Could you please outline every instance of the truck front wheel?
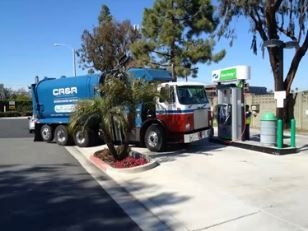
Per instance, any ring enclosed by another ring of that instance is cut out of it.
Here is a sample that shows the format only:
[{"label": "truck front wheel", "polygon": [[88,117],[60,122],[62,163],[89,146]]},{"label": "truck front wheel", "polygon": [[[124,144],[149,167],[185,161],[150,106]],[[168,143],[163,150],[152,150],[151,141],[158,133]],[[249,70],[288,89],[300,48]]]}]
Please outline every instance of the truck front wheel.
[{"label": "truck front wheel", "polygon": [[46,124],[42,126],[40,130],[41,136],[43,141],[47,142],[51,142],[53,139],[53,132],[52,127]]},{"label": "truck front wheel", "polygon": [[161,126],[157,125],[152,125],[148,127],[146,131],[144,141],[147,148],[151,151],[160,152],[161,150],[162,152],[165,147],[165,135],[163,130]]},{"label": "truck front wheel", "polygon": [[55,140],[57,144],[62,145],[68,145],[72,143],[70,135],[69,135],[67,127],[63,125],[60,125],[56,127],[55,132]]}]

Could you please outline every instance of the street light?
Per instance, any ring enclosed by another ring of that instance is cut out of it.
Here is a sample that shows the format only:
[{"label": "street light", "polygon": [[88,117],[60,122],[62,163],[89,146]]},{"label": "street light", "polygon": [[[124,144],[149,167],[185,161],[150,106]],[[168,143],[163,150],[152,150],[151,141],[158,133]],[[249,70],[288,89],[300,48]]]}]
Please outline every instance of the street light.
[{"label": "street light", "polygon": [[60,46],[67,47],[69,49],[71,49],[73,58],[73,71],[75,78],[76,76],[76,53],[75,49],[71,46],[66,44],[59,43],[55,43],[52,45],[56,46]]},{"label": "street light", "polygon": [[[279,70],[278,68],[280,78],[283,79],[283,63],[284,59],[283,50],[285,48],[293,48],[298,47],[298,42],[296,41],[292,41],[284,42],[278,39],[271,39],[263,42],[263,47],[272,48],[277,47],[279,50]],[[281,89],[278,90],[282,90],[282,87],[282,86],[280,86]]]},{"label": "street light", "polygon": [[278,39],[269,39],[271,40],[264,41],[263,46],[266,47],[272,48],[273,47],[282,47],[284,46],[284,42]]}]

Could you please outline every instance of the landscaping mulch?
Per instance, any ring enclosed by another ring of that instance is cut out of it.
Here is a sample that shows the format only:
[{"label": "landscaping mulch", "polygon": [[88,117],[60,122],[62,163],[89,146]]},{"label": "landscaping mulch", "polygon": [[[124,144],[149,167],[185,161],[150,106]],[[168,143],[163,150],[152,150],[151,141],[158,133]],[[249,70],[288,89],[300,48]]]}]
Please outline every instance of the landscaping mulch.
[{"label": "landscaping mulch", "polygon": [[106,163],[107,164],[115,168],[127,168],[139,166],[146,164],[149,162],[146,158],[141,155],[129,155],[125,158],[121,160],[116,160],[111,154],[109,150],[110,149],[103,149],[94,153],[94,156],[100,159]]}]

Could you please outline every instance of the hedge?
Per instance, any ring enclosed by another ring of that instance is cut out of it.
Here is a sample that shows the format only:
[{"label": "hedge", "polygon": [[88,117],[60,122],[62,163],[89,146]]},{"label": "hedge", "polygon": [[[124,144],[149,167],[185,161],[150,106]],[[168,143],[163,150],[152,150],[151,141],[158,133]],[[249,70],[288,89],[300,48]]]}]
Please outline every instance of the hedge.
[{"label": "hedge", "polygon": [[10,111],[6,112],[0,112],[0,117],[17,117],[26,116],[30,116],[32,115],[32,111],[19,112],[17,111]]},{"label": "hedge", "polygon": [[10,108],[9,100],[0,100],[0,117],[9,117],[24,116],[28,116],[32,114],[32,101],[15,101],[15,106],[14,108]]}]

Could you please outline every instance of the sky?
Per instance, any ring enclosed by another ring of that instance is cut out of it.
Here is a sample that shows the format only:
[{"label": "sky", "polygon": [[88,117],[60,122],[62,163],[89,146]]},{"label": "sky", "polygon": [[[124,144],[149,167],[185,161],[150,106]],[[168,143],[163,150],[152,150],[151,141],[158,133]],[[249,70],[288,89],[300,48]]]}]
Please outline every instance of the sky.
[{"label": "sky", "polygon": [[[0,0],[0,26],[1,30],[0,43],[0,82],[7,88],[18,89],[22,88],[27,89],[34,81],[35,76],[44,77],[50,77],[73,76],[73,50],[81,47],[81,36],[84,30],[92,30],[98,23],[97,19],[102,5],[104,4],[108,6],[114,18],[119,21],[130,20],[132,24],[141,25],[144,9],[153,7],[154,0],[42,0]],[[224,59],[217,64],[200,64],[198,78],[193,80],[208,84],[212,84],[211,74],[213,70],[239,65],[248,65],[251,69],[251,78],[248,82],[252,86],[263,86],[270,90],[274,90],[274,83],[267,53],[263,58],[260,51],[256,57],[250,49],[251,37],[247,20],[243,19],[236,21],[237,38],[231,48],[226,41],[219,41],[215,50],[226,49],[227,53]],[[307,74],[308,70],[308,53],[301,62],[292,89],[308,90]],[[295,50],[290,49],[284,49],[284,69],[286,73]],[[87,72],[79,68],[77,63],[77,75],[83,75]],[[55,43],[65,44],[62,46],[54,46]]]}]

